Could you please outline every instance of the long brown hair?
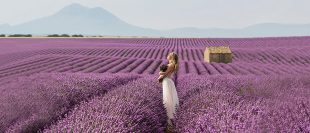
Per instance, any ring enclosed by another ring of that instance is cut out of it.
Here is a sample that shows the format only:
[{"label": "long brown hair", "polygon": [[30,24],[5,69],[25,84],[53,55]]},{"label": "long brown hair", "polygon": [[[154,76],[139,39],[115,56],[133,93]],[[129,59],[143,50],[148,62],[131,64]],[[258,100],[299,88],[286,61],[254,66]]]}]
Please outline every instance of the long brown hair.
[{"label": "long brown hair", "polygon": [[178,69],[178,56],[175,52],[171,52],[172,58],[173,58],[173,62],[175,69],[176,72]]}]

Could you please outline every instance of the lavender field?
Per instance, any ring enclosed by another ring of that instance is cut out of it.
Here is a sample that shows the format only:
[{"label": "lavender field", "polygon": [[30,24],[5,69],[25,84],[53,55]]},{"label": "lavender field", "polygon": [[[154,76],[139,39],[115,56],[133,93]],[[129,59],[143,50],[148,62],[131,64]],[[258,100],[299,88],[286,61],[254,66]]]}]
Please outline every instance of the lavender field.
[{"label": "lavender field", "polygon": [[[165,110],[162,104],[162,90],[161,85],[157,80],[160,65],[165,63],[168,52],[176,52],[179,56],[179,71],[173,76],[180,101],[180,106],[176,114],[175,132],[310,132],[310,37],[271,37],[269,38],[56,38],[0,38],[0,132],[139,132],[164,132],[167,124]],[[206,46],[221,46],[230,46],[233,54],[233,62],[228,64],[220,63],[204,63],[203,54]]]}]

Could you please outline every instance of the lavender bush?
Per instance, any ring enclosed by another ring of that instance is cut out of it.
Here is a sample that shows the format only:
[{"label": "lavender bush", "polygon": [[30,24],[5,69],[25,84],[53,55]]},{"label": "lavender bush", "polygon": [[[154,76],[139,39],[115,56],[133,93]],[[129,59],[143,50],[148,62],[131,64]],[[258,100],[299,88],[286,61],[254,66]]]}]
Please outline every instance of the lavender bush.
[{"label": "lavender bush", "polygon": [[163,132],[165,128],[167,116],[164,107],[162,103],[162,95],[161,86],[156,82],[156,77],[152,76],[147,76],[130,82],[113,90],[102,96],[95,97],[90,102],[84,102],[77,107],[71,112],[63,119],[59,121],[44,131],[45,132]]},{"label": "lavender bush", "polygon": [[309,127],[310,123],[309,109],[310,103],[309,96],[310,94],[309,77],[297,76],[288,76],[283,77],[271,76],[264,76],[260,77],[254,76],[241,77],[235,76],[217,76],[209,77],[201,76],[187,75],[185,76],[179,77],[178,92],[180,100],[180,107],[176,114],[176,129],[180,132],[305,132],[310,131]]},{"label": "lavender bush", "polygon": [[43,73],[41,74],[36,74],[29,77],[20,77],[5,84],[0,86],[0,126],[0,132],[8,131],[11,132],[33,132],[43,128],[45,126],[61,117],[82,101],[88,100],[94,96],[103,94],[120,85],[125,84],[130,81],[137,79],[140,76],[134,75],[124,75],[120,74],[116,75],[99,75],[91,74],[87,75],[79,73],[74,74],[66,73]]}]

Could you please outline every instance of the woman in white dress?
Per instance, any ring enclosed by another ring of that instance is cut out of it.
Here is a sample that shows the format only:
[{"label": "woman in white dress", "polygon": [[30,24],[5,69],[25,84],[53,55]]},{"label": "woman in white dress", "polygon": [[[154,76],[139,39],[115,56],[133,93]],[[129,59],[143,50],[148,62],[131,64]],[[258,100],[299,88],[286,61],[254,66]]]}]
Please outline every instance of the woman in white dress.
[{"label": "woman in white dress", "polygon": [[179,101],[175,85],[172,79],[171,80],[171,75],[177,71],[178,69],[178,55],[174,52],[172,52],[168,54],[167,58],[169,62],[167,69],[165,72],[159,72],[160,75],[158,79],[160,82],[162,79],[163,95],[163,103],[165,108],[166,108],[168,119],[168,124],[172,125],[172,123],[171,119],[175,118],[174,117],[175,112],[179,105]]}]

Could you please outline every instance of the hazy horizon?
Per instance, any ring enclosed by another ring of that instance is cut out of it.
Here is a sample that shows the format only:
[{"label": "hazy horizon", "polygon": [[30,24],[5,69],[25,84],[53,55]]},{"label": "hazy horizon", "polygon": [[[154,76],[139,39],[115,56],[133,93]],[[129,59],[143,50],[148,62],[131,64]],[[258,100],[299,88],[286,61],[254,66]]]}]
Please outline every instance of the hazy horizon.
[{"label": "hazy horizon", "polygon": [[0,24],[6,24],[15,25],[43,17],[51,15],[68,5],[75,3],[77,3],[87,7],[101,7],[105,9],[126,22],[137,26],[162,30],[185,27],[208,28],[243,28],[252,25],[263,23],[299,24],[305,24],[310,23],[310,9],[306,5],[310,5],[310,1],[302,0],[298,1],[288,0],[263,0],[259,1],[249,0],[237,0],[233,1],[223,0],[194,0],[190,1],[184,0],[175,0],[165,1],[161,0],[153,1],[133,0],[129,1],[113,0],[92,0],[94,1],[78,0],[75,1],[71,0],[66,1],[60,0],[49,1],[29,0],[25,1],[9,0],[1,0],[0,11],[2,12],[0,16]]}]

